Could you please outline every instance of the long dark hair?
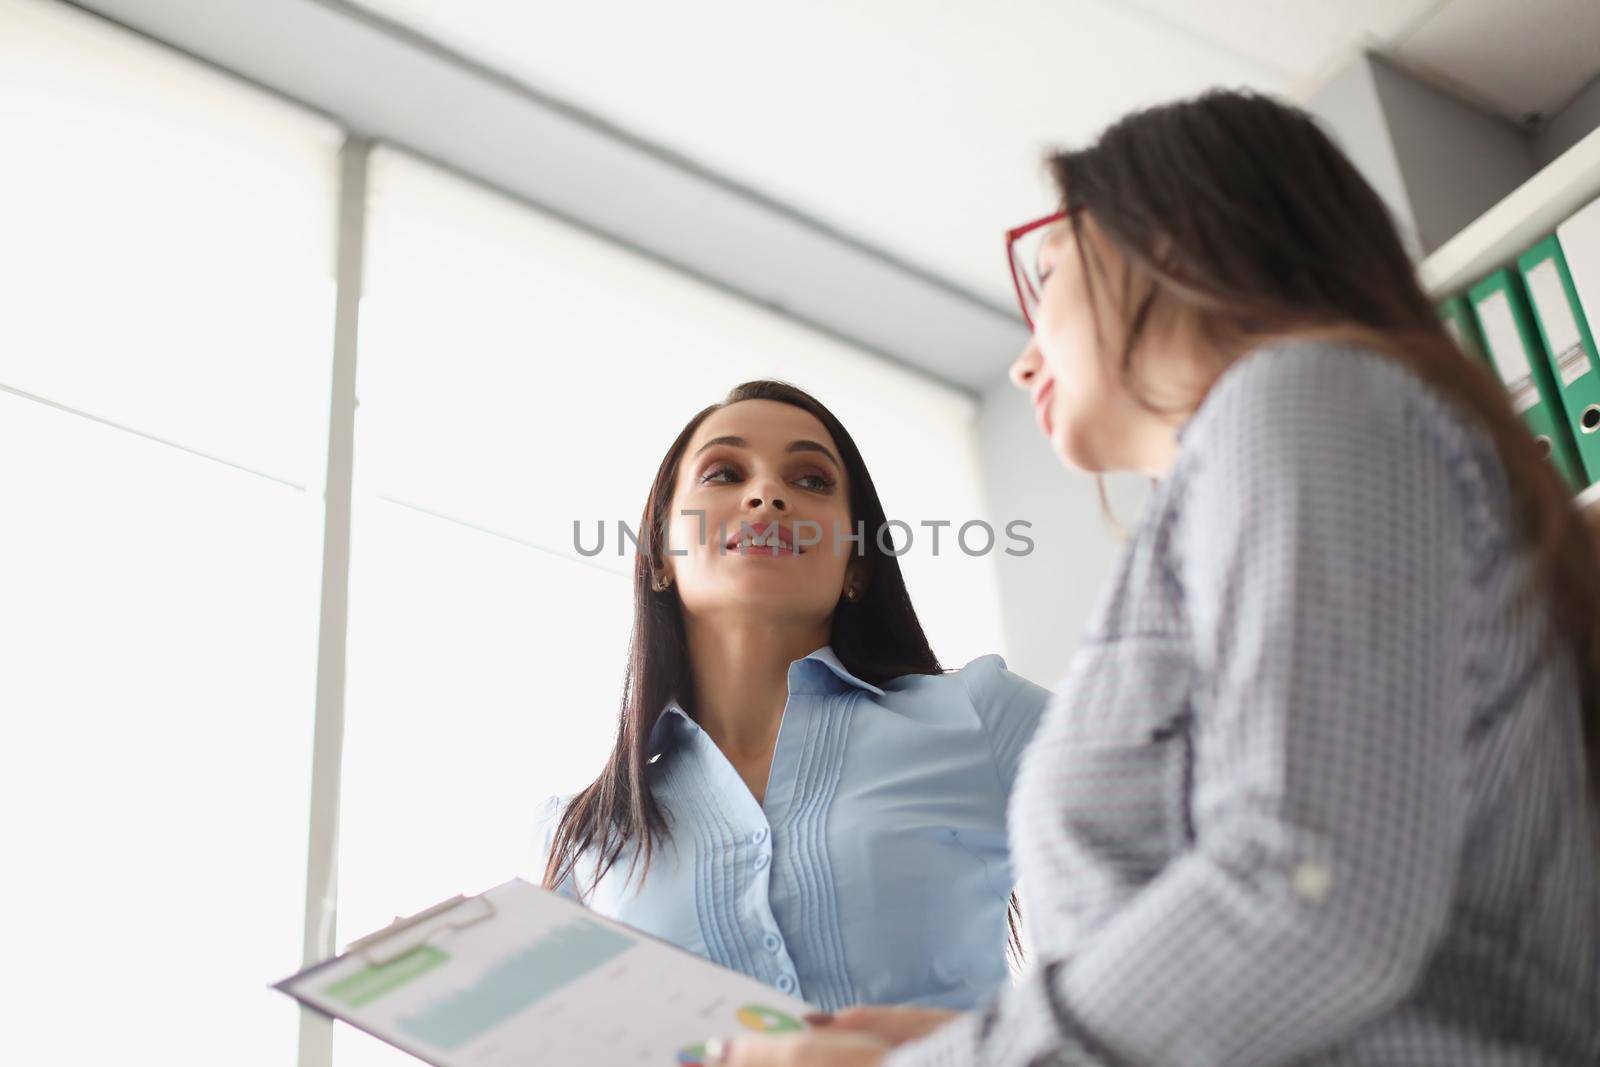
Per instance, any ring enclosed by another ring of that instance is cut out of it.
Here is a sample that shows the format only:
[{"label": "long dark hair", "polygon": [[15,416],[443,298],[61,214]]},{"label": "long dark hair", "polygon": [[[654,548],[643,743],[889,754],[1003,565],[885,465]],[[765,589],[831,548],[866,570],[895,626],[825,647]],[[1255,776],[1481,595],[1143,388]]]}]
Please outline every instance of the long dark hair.
[{"label": "long dark hair", "polygon": [[[760,380],[739,384],[722,401],[702,409],[684,427],[663,457],[643,509],[634,578],[634,620],[615,745],[600,776],[572,800],[559,819],[542,884],[552,889],[573,874],[579,857],[591,851],[596,860],[590,891],[630,847],[637,846],[628,874],[647,872],[654,845],[670,837],[666,814],[653,798],[646,779],[649,737],[667,702],[676,695],[692,702],[693,685],[683,615],[675,584],[663,591],[653,588],[652,576],[662,563],[671,502],[683,455],[698,426],[715,411],[741,401],[766,400],[789,404],[816,416],[832,437],[849,477],[851,524],[865,524],[860,551],[865,559],[864,583],[858,600],[841,602],[832,619],[829,644],[852,674],[876,685],[909,674],[937,675],[942,671],[916,615],[898,563],[893,536],[876,489],[854,439],[828,408],[802,389],[783,382]],[[1008,912],[1012,952],[1019,952],[1018,910],[1014,894]]]},{"label": "long dark hair", "polygon": [[1121,260],[1119,329],[1122,381],[1150,410],[1163,410],[1141,393],[1133,354],[1161,302],[1192,315],[1203,340],[1227,362],[1271,341],[1296,337],[1345,340],[1376,351],[1409,369],[1486,429],[1504,466],[1520,536],[1536,557],[1536,573],[1577,663],[1591,794],[1600,801],[1600,554],[1565,485],[1515,414],[1503,386],[1483,363],[1467,359],[1444,330],[1380,198],[1308,114],[1256,94],[1216,90],[1196,98],[1130,114],[1109,127],[1091,147],[1048,157],[1078,244],[1086,285],[1111,281],[1086,236],[1086,217]]}]

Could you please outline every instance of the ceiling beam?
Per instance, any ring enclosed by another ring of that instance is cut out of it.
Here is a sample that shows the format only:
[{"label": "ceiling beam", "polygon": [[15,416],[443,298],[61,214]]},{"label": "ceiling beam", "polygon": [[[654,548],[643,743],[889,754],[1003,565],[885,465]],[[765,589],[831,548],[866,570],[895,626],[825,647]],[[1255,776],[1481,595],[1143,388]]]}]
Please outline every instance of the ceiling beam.
[{"label": "ceiling beam", "polygon": [[352,132],[408,151],[601,237],[973,397],[1003,369],[1026,339],[1025,327],[1015,312],[580,109],[341,0],[70,0],[74,4],[334,119]]}]

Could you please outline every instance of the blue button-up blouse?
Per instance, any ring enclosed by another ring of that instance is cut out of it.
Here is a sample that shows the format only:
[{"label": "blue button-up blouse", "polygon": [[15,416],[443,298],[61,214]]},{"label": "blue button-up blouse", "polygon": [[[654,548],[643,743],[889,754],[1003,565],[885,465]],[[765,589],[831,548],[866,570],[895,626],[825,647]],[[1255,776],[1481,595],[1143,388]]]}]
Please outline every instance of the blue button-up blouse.
[{"label": "blue button-up blouse", "polygon": [[[1005,817],[1018,760],[1048,700],[1047,691],[1008,671],[999,655],[985,656],[950,674],[901,676],[881,688],[853,676],[827,646],[789,665],[787,698],[763,804],[758,802],[723,752],[676,702],[668,704],[651,738],[650,788],[669,819],[670,839],[655,850],[647,876],[630,878],[626,853],[590,893],[591,864],[576,869],[584,902],[596,910],[831,1011],[855,1003],[912,1003],[956,1009],[972,1009],[1005,980],[1006,906],[1013,884]],[[554,797],[541,812],[542,872],[564,798]]]}]

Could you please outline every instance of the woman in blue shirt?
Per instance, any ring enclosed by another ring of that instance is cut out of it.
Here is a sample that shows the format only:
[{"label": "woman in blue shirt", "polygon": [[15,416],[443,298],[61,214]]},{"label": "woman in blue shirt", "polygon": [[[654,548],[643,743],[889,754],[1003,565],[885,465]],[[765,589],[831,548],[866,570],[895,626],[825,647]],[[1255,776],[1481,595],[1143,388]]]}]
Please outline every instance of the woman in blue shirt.
[{"label": "woman in blue shirt", "polygon": [[635,579],[635,617],[617,743],[600,778],[572,799],[551,798],[543,814],[544,882],[591,907],[826,1009],[872,1001],[971,1009],[1005,980],[1008,903],[1013,887],[1004,816],[1019,757],[1047,701],[1047,692],[1008,671],[999,656],[982,657],[956,673],[942,673],[913,610],[880,500],[855,443],[828,408],[792,385],[760,380],[742,385],[689,421],[662,461],[644,509]]}]

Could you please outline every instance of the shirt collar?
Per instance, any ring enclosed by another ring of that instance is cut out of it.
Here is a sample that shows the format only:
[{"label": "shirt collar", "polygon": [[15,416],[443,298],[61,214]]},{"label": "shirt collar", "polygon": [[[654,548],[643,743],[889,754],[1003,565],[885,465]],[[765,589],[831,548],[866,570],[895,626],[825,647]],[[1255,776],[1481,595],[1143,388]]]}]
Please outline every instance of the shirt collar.
[{"label": "shirt collar", "polygon": [[818,649],[802,659],[791,664],[790,671],[791,687],[797,670],[809,662],[820,663],[833,673],[837,678],[854,687],[862,689],[882,698],[886,692],[879,687],[857,677],[845,667],[829,644]]},{"label": "shirt collar", "polygon": [[[886,696],[883,689],[856,676],[845,666],[830,646],[823,646],[804,657],[791,663],[788,674],[789,692],[806,691],[808,681],[831,677],[850,686],[869,692],[880,697]],[[674,735],[700,729],[677,699],[673,698],[668,701],[652,730],[648,748],[652,758],[665,750],[669,741]]]}]

